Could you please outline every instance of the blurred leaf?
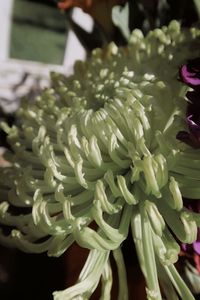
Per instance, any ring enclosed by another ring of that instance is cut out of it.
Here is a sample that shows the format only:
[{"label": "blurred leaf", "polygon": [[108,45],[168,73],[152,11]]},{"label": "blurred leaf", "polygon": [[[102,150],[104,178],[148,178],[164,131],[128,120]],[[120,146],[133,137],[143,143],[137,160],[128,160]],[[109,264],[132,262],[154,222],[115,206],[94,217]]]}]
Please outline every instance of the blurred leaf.
[{"label": "blurred leaf", "polygon": [[192,290],[193,293],[198,294],[200,293],[200,276],[198,271],[187,261],[186,262],[185,270],[185,274],[186,278],[185,279],[186,281],[189,285]]},{"label": "blurred leaf", "polygon": [[89,54],[92,50],[98,47],[101,47],[103,43],[103,37],[100,32],[96,26],[94,27],[92,32],[90,33],[85,30],[79,25],[75,22],[72,19],[70,14],[66,13],[67,15],[67,20],[71,28],[76,35],[81,44]]},{"label": "blurred leaf", "polygon": [[120,6],[114,6],[112,10],[112,20],[115,26],[117,26],[126,40],[128,40],[130,35],[129,24],[129,5],[127,2],[126,5],[124,7]]},{"label": "blurred leaf", "polygon": [[193,0],[194,2],[195,8],[196,6],[196,12],[197,12],[199,19],[200,17],[200,0]]},{"label": "blurred leaf", "polygon": [[157,12],[156,27],[158,27],[168,24],[170,20],[169,13],[170,8],[169,5],[166,0],[159,0],[158,3]]}]

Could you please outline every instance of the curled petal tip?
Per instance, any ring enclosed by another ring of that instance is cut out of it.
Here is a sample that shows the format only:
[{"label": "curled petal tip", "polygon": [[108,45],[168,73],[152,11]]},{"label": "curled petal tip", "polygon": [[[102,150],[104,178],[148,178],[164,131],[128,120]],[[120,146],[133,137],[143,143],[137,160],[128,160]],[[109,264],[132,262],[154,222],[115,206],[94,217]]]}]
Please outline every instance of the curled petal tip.
[{"label": "curled petal tip", "polygon": [[195,87],[200,86],[200,58],[194,58],[196,59],[188,60],[187,64],[183,64],[180,68],[179,73],[181,80],[188,85],[195,88]]}]

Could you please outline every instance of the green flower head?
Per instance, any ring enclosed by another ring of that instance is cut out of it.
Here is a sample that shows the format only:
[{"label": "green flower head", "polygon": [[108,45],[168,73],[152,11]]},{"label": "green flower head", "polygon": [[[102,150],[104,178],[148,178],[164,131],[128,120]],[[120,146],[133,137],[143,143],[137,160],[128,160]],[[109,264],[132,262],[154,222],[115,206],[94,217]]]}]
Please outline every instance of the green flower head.
[{"label": "green flower head", "polygon": [[59,74],[52,74],[52,87],[43,91],[42,95],[36,99],[35,103],[24,103],[18,112],[17,125],[11,128],[3,123],[12,151],[6,155],[12,166],[2,169],[0,177],[1,202],[0,207],[0,221],[3,226],[0,235],[1,242],[7,245],[16,246],[24,251],[38,253],[46,251],[49,256],[60,256],[75,241],[81,246],[91,250],[76,284],[68,289],[54,293],[54,300],[89,299],[101,279],[102,291],[101,299],[109,299],[112,285],[112,272],[109,260],[112,251],[119,271],[119,300],[128,299],[126,272],[121,249],[121,245],[131,230],[142,271],[146,280],[147,299],[162,300],[160,284],[167,299],[178,299],[177,293],[182,299],[189,300],[194,299],[174,266],[180,251],[179,243],[191,243],[196,240],[197,228],[200,223],[199,215],[191,212],[183,206],[183,196],[197,201],[200,196],[200,150],[192,148],[176,139],[177,133],[186,129],[185,114],[187,106],[186,93],[190,88],[178,81],[178,67],[189,59],[200,56],[200,31],[194,28],[182,30],[178,22],[172,21],[169,26],[152,31],[144,38],[141,30],[134,30],[126,47],[118,48],[113,42],[106,49],[96,49],[89,60],[84,63],[78,62],[75,66],[74,76],[67,78]]}]

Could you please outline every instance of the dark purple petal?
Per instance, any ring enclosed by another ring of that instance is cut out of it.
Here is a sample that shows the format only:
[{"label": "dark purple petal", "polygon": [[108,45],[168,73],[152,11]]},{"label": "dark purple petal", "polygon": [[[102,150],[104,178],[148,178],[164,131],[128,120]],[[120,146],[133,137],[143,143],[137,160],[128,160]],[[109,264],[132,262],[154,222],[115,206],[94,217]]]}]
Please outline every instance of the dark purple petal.
[{"label": "dark purple petal", "polygon": [[189,86],[195,88],[199,86],[200,86],[200,57],[190,60],[187,61],[187,64],[182,65],[179,70],[179,72],[181,80]]},{"label": "dark purple petal", "polygon": [[[184,199],[184,207],[185,207],[192,211],[196,213],[200,213],[200,200],[194,200],[188,199]],[[200,228],[198,230],[198,234],[200,234]],[[200,235],[199,236],[199,241],[200,239]]]},{"label": "dark purple petal", "polygon": [[200,138],[200,125],[196,123],[195,124],[194,117],[195,116],[191,115],[186,118],[188,126],[189,129],[192,134],[198,139]]},{"label": "dark purple petal", "polygon": [[194,86],[199,86],[200,84],[200,78],[198,78],[196,72],[191,72],[188,70],[188,66],[186,65],[182,65],[180,69],[180,76],[182,81],[188,85],[193,87]]},{"label": "dark purple petal", "polygon": [[190,141],[190,134],[188,132],[184,131],[179,131],[176,136],[177,139],[188,144]]},{"label": "dark purple petal", "polygon": [[190,127],[190,132],[183,131],[179,131],[176,136],[177,139],[184,143],[185,143],[190,146],[197,149],[200,148],[200,129],[198,130],[196,130],[195,135],[193,131],[192,133],[193,127],[192,130],[190,125]]},{"label": "dark purple petal", "polygon": [[191,140],[195,143],[193,144],[199,144],[200,146],[200,92],[199,87],[197,90],[189,92],[186,95],[190,101],[188,104],[186,115],[186,120],[190,134],[191,134],[190,139]]},{"label": "dark purple petal", "polygon": [[187,244],[181,243],[181,249],[185,252],[187,252]]},{"label": "dark purple petal", "polygon": [[187,99],[190,101],[190,104],[188,105],[193,104],[194,104],[200,108],[200,86],[196,87],[193,91],[188,91],[186,94]]},{"label": "dark purple petal", "polygon": [[199,242],[194,242],[193,244],[193,248],[195,252],[199,255],[200,255],[200,242],[198,241]]}]

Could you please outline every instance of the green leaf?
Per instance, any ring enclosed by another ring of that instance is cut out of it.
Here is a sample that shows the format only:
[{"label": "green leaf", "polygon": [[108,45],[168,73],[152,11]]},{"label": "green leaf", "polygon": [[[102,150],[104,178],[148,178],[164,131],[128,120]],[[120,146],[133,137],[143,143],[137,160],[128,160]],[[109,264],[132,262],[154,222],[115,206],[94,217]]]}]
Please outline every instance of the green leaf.
[{"label": "green leaf", "polygon": [[114,6],[112,10],[112,20],[115,26],[117,26],[126,40],[128,40],[130,36],[129,23],[129,5],[127,2],[126,5],[124,7],[120,6]]}]

